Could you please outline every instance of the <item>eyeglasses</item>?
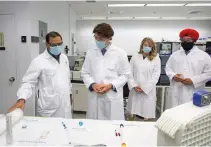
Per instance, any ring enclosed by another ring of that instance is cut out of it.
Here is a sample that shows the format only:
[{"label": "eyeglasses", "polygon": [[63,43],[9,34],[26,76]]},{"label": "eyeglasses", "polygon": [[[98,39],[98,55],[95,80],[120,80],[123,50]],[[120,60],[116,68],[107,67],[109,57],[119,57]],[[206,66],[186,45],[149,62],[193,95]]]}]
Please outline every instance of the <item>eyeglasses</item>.
[{"label": "eyeglasses", "polygon": [[95,40],[100,41],[107,41],[109,39],[101,37],[96,37],[94,34],[93,38],[94,36]]},{"label": "eyeglasses", "polygon": [[60,46],[64,45],[63,44],[63,42],[55,44],[53,43],[48,43],[51,47]]}]

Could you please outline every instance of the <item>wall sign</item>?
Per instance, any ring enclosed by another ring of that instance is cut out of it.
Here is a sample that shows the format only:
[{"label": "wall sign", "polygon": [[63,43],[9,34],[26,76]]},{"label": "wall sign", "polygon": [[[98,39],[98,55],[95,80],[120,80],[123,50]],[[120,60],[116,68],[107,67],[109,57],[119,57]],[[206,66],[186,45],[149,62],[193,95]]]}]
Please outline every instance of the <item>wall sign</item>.
[{"label": "wall sign", "polygon": [[4,41],[4,33],[2,32],[0,32],[0,50],[5,50]]},{"label": "wall sign", "polygon": [[4,45],[4,36],[3,32],[0,32],[0,46],[3,47]]}]

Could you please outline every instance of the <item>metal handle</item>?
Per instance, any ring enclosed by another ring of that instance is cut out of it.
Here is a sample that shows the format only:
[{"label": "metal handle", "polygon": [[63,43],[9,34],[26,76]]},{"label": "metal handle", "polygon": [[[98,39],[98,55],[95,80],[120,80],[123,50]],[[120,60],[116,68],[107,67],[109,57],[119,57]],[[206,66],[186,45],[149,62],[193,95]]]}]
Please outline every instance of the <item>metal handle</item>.
[{"label": "metal handle", "polygon": [[13,78],[12,76],[9,80],[10,82],[14,82],[15,80],[14,76]]},{"label": "metal handle", "polygon": [[76,94],[78,94],[78,90],[76,90]]}]

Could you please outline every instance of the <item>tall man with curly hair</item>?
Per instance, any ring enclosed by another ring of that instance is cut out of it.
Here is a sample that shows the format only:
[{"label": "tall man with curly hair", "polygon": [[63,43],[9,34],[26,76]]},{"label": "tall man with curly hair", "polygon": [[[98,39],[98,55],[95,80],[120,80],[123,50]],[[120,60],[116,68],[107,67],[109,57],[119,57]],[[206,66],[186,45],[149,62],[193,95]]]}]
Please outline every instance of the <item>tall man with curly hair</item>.
[{"label": "tall man with curly hair", "polygon": [[114,37],[114,32],[111,26],[105,23],[101,23],[96,26],[93,31],[95,41],[97,47],[94,49],[90,49],[87,53],[86,58],[84,64],[82,68],[82,77],[85,84],[89,90],[88,97],[88,107],[87,118],[91,119],[110,120],[124,120],[124,116],[123,93],[123,87],[128,80],[131,73],[130,66],[128,61],[126,52],[123,49],[116,46],[111,42],[113,35]]}]

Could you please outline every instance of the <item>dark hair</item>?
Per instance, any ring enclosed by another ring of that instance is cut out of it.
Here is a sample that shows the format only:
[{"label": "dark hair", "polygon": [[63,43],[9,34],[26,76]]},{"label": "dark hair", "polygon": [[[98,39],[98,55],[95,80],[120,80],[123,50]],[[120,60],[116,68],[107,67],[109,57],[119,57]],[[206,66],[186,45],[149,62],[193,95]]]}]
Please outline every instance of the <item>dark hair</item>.
[{"label": "dark hair", "polygon": [[50,38],[60,37],[62,41],[62,36],[57,32],[51,31],[53,32],[49,32],[46,36],[46,42],[49,43]]},{"label": "dark hair", "polygon": [[109,24],[104,23],[100,23],[102,24],[99,24],[94,28],[93,33],[97,33],[98,35],[102,37],[109,38],[113,37],[114,33],[113,29],[112,28]]}]

